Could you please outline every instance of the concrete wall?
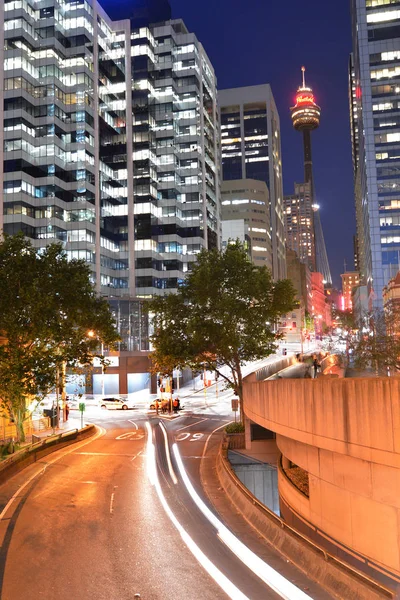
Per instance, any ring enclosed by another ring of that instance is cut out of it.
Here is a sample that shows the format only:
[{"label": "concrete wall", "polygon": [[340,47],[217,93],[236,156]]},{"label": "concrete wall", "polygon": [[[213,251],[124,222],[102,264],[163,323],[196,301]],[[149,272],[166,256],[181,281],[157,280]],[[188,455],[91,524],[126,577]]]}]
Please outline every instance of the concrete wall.
[{"label": "concrete wall", "polygon": [[[398,596],[386,587],[376,583],[331,556],[297,532],[264,506],[240,483],[222,452],[219,452],[216,463],[216,470],[221,486],[235,507],[258,532],[262,537],[302,571],[310,578],[318,582],[329,591],[332,597],[348,600],[386,600],[393,599]],[[207,468],[214,462],[210,461],[202,461],[202,469]]]},{"label": "concrete wall", "polygon": [[243,484],[260,502],[266,506],[276,514],[279,515],[279,499],[277,477],[277,470],[265,464],[245,464],[247,465],[234,464],[233,467],[236,475]]},{"label": "concrete wall", "polygon": [[288,481],[281,484],[280,492],[286,501],[296,512],[335,539],[396,575],[400,576],[400,380],[395,378],[357,379],[320,379],[313,380],[287,380],[260,382],[244,382],[244,410],[247,418],[277,433],[277,443],[282,454],[309,472],[310,493],[309,499],[298,493]]}]

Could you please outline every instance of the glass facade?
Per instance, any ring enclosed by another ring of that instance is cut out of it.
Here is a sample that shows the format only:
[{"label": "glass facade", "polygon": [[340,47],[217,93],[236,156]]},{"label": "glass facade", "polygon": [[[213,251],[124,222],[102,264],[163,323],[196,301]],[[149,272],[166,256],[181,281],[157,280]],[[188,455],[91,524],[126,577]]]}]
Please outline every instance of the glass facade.
[{"label": "glass facade", "polygon": [[129,351],[149,351],[149,321],[147,313],[143,309],[143,302],[135,299],[115,298],[110,298],[108,302],[120,336],[121,340],[118,344],[118,349],[120,352]]},{"label": "glass facade", "polygon": [[55,240],[62,243],[69,257],[83,259],[89,264],[97,291],[107,296],[149,297],[178,287],[201,248],[219,246],[220,234],[219,132],[215,74],[202,46],[179,20],[136,29],[129,19],[113,22],[96,2],[55,0],[14,0],[4,4],[4,29],[0,27],[1,76],[4,84],[4,104],[0,111],[4,134],[0,160],[0,181],[3,191],[0,201],[0,228],[9,233],[23,232],[39,248]]},{"label": "glass facade", "polygon": [[398,23],[400,15],[400,3],[387,0],[352,0],[353,35],[353,51],[351,109],[353,128],[353,150],[355,169],[355,187],[357,227],[360,255],[360,269],[363,281],[368,287],[370,300],[380,307],[382,303],[382,289],[389,279],[395,275],[399,269],[400,237],[400,27]]}]

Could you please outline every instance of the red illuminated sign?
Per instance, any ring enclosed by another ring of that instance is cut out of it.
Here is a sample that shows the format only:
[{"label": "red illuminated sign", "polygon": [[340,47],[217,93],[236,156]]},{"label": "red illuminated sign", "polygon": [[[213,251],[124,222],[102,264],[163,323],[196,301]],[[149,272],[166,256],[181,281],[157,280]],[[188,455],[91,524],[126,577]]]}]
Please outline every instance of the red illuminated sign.
[{"label": "red illuminated sign", "polygon": [[304,94],[298,94],[296,97],[296,106],[298,106],[304,104],[315,104],[314,98],[313,94],[306,94],[302,93]]}]

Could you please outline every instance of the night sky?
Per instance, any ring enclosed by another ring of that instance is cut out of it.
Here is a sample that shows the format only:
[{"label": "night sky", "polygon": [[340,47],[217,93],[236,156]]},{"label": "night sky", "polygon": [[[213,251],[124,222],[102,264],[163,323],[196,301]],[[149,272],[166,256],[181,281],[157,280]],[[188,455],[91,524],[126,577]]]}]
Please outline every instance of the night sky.
[{"label": "night sky", "polygon": [[[321,218],[334,285],[341,288],[340,274],[346,259],[347,270],[353,270],[353,236],[355,231],[354,201],[348,101],[347,74],[348,59],[351,48],[350,0],[337,0],[333,3],[319,0],[296,1],[246,0],[170,0],[174,18],[182,18],[190,31],[195,33],[204,46],[216,71],[219,89],[267,83],[271,85],[280,116],[282,140],[284,193],[292,193],[294,181],[303,182],[302,136],[292,128],[289,107],[294,104],[294,96],[301,79],[301,64],[306,66],[306,80],[312,86],[316,99],[322,110],[320,128],[312,133],[314,176],[317,200],[321,207]],[[105,9],[112,0],[99,0]]]}]

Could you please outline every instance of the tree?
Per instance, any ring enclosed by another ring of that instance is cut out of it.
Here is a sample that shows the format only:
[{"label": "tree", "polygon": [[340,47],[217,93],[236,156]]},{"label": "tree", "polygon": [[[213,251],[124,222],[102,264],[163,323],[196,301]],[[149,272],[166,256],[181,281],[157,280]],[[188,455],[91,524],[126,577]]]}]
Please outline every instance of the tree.
[{"label": "tree", "polygon": [[[37,250],[19,233],[16,237],[6,235],[0,243],[0,334],[2,341],[0,345],[0,407],[16,424],[18,441],[24,441],[23,423],[29,415],[26,402],[33,399],[39,401],[55,387],[58,375],[64,363],[71,367],[91,364],[101,340],[105,345],[112,346],[118,338],[107,301],[97,296],[91,283],[89,267],[83,261],[75,260],[69,261],[60,244],[51,244],[44,250]],[[89,330],[96,331],[96,337],[87,336]]]},{"label": "tree", "polygon": [[[265,267],[257,267],[250,261],[242,244],[238,242],[228,245],[224,252],[215,249],[202,251],[184,283],[176,293],[157,298],[150,301],[148,310],[153,314],[154,333],[151,339],[155,349],[152,359],[155,369],[165,365],[169,369],[186,366],[194,370],[208,369],[216,372],[239,398],[242,418],[243,410],[242,367],[247,362],[264,358],[275,351],[277,335],[273,332],[273,326],[282,315],[293,309],[296,305],[294,288],[289,280],[273,281],[269,270]],[[229,375],[222,370],[223,365],[229,368]]]},{"label": "tree", "polygon": [[385,310],[376,309],[363,318],[365,325],[358,338],[352,345],[352,351],[354,366],[359,369],[370,369],[374,370],[376,375],[388,375],[390,371],[396,371],[400,370],[400,306],[393,305]]}]

